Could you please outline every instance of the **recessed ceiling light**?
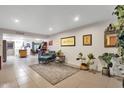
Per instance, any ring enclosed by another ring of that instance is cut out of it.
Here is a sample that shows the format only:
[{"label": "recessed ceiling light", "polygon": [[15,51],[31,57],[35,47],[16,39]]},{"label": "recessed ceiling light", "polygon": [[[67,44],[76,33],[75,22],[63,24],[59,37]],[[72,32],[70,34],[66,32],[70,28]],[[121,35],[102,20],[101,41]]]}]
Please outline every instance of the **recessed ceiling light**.
[{"label": "recessed ceiling light", "polygon": [[74,19],[75,22],[79,21],[79,16],[76,16]]},{"label": "recessed ceiling light", "polygon": [[51,27],[50,26],[49,31],[52,31],[54,29]]},{"label": "recessed ceiling light", "polygon": [[39,41],[42,40],[38,38],[34,40]]},{"label": "recessed ceiling light", "polygon": [[17,23],[20,21],[17,19],[14,20],[16,24]]}]

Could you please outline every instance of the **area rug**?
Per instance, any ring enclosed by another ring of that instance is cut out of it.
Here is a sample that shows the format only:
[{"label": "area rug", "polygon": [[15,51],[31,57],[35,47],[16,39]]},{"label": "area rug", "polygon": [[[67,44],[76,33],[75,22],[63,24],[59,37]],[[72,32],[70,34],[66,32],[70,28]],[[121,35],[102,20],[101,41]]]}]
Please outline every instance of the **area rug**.
[{"label": "area rug", "polygon": [[56,63],[52,62],[51,63],[45,64],[35,64],[30,66],[31,68],[44,78],[53,85],[54,85],[65,79],[70,76],[79,71],[79,69],[68,66],[60,63]]}]

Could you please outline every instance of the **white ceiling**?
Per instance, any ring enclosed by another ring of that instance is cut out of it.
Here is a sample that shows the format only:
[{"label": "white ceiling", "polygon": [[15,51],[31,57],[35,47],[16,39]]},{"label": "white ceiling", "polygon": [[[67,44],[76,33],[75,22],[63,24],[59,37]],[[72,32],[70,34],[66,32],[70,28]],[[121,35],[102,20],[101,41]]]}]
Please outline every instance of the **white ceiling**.
[{"label": "white ceiling", "polygon": [[[48,6],[44,5],[46,6],[41,5],[37,6],[36,5],[28,6],[30,5],[22,6],[24,5],[19,6],[15,5],[7,6],[0,5],[0,28],[12,29],[15,30],[20,31],[29,32],[46,35],[49,35],[64,31],[70,29],[85,25],[100,21],[112,19],[112,13],[114,9],[115,6],[106,6],[101,5],[99,6],[97,5],[91,6],[82,5],[78,6],[70,5],[64,6],[66,5],[60,6],[61,5],[55,6],[56,5]],[[79,18],[80,19],[76,22],[75,23],[74,19],[77,15]],[[16,19],[20,21],[17,24],[15,21]],[[51,31],[49,31],[50,26],[53,30]]]}]

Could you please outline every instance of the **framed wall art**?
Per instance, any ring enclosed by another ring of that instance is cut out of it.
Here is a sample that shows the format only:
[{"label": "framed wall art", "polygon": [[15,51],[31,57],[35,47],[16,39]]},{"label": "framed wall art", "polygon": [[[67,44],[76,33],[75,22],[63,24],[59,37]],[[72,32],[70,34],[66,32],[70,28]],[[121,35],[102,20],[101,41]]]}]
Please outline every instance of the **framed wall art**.
[{"label": "framed wall art", "polygon": [[91,46],[92,44],[92,34],[86,34],[88,35],[83,35],[83,45],[86,46]]},{"label": "framed wall art", "polygon": [[75,46],[75,42],[76,44],[75,40],[75,36],[69,36],[71,37],[67,37],[61,38],[61,46]]},{"label": "framed wall art", "polygon": [[104,39],[104,46],[107,47],[116,47],[117,41],[117,36],[116,32],[112,31],[111,32],[109,31],[110,32],[105,32]]},{"label": "framed wall art", "polygon": [[53,40],[50,40],[49,42],[49,46],[52,46],[53,44]]}]

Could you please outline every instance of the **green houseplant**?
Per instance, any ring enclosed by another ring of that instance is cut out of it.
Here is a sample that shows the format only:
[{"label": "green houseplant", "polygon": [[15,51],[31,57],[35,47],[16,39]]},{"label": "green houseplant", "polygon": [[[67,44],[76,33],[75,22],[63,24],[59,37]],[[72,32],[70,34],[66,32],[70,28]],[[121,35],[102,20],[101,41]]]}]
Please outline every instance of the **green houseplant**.
[{"label": "green houseplant", "polygon": [[59,49],[56,53],[56,62],[61,63],[65,62],[65,57],[64,53],[60,50]]},{"label": "green houseplant", "polygon": [[92,60],[96,59],[92,53],[91,53],[86,56],[88,56],[88,60],[87,64],[90,65],[94,64],[94,61]]},{"label": "green houseplant", "polygon": [[82,60],[80,61],[87,60],[85,59],[87,58],[83,57],[83,53],[80,52],[78,55],[77,61],[78,60]]},{"label": "green houseplant", "polygon": [[[87,64],[89,67],[89,71],[93,72],[95,75],[97,68],[94,64],[95,61],[93,60],[96,59],[94,55],[92,54],[94,53],[90,53],[87,55],[88,59]],[[94,69],[94,67],[95,67],[95,68]]]},{"label": "green houseplant", "polygon": [[[116,7],[113,13],[117,18],[118,21],[114,24],[114,26],[116,29],[117,31],[118,29],[118,38],[117,42],[118,40],[117,45],[120,58],[121,56],[122,62],[123,64],[124,60],[124,5],[120,5],[116,6]],[[124,86],[124,78],[123,80],[123,88]]]},{"label": "green houseplant", "polygon": [[88,64],[83,62],[83,61],[87,59],[84,57],[83,58],[83,53],[80,52],[78,55],[78,59],[77,57],[76,60],[81,60],[82,64],[81,62],[80,69],[83,70],[89,70],[89,65]]},{"label": "green houseplant", "polygon": [[117,32],[118,40],[117,41],[118,53],[121,58],[122,58],[122,62],[124,62],[124,5],[117,5],[114,10],[113,15],[115,15],[117,18],[117,22],[113,24],[113,26]]},{"label": "green houseplant", "polygon": [[112,57],[116,56],[115,55],[114,53],[103,53],[100,57],[99,55],[99,59],[102,59],[107,65],[108,66],[104,66],[102,69],[102,73],[104,70],[106,75],[107,74],[109,77],[110,75],[110,67],[114,66],[113,65],[111,61]]},{"label": "green houseplant", "polygon": [[61,50],[60,51],[59,49],[56,53],[57,58],[58,57],[64,54],[63,53]]}]

